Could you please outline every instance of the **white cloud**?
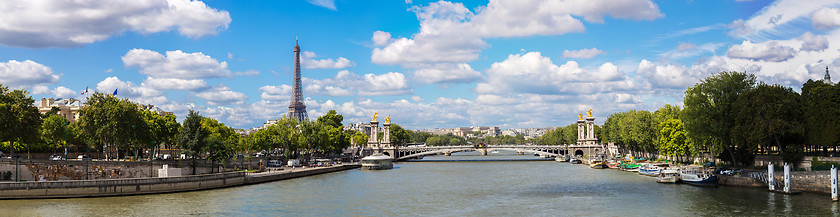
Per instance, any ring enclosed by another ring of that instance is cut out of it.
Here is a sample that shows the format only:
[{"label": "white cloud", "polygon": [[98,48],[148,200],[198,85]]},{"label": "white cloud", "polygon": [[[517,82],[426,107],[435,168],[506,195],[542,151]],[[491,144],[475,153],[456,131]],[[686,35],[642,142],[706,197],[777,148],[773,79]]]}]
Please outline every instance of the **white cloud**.
[{"label": "white cloud", "polygon": [[10,60],[7,62],[0,62],[0,83],[15,89],[24,88],[41,85],[54,84],[58,82],[60,77],[59,75],[54,74],[51,68],[30,60],[21,61],[21,62],[14,60]]},{"label": "white cloud", "polygon": [[202,79],[189,79],[167,78],[161,78],[149,77],[142,83],[146,86],[157,89],[166,90],[188,90],[195,91],[208,88],[208,84]]},{"label": "white cloud", "polygon": [[198,38],[209,35],[214,35],[226,29],[231,21],[229,12],[212,8],[200,1],[182,0],[165,0],[126,1],[118,0],[102,2],[98,1],[63,1],[33,0],[13,0],[4,2],[8,7],[0,7],[0,44],[11,46],[36,48],[49,47],[69,47],[78,46],[104,40],[110,37],[126,31],[134,31],[145,34],[169,31],[176,29],[182,35],[193,38]]},{"label": "white cloud", "polygon": [[840,9],[835,8],[823,7],[813,13],[811,18],[813,26],[819,29],[827,29],[834,28],[840,26]]},{"label": "white cloud", "polygon": [[[445,1],[434,2],[424,7],[411,7],[420,21],[420,30],[410,38],[400,37],[388,40],[387,46],[373,48],[371,62],[378,64],[398,64],[404,67],[422,70],[440,63],[459,64],[470,62],[477,59],[480,51],[487,47],[486,38],[509,37],[522,37],[536,35],[556,35],[584,31],[583,23],[576,16],[593,23],[602,23],[604,15],[622,19],[652,20],[663,16],[653,1],[643,0],[609,1],[599,0],[539,1],[539,0],[492,0],[485,6],[479,7],[473,12],[460,3],[452,3]],[[375,33],[375,45],[385,41],[382,33]]]},{"label": "white cloud", "polygon": [[763,43],[753,43],[747,40],[738,45],[731,45],[727,52],[729,57],[756,60],[778,62],[787,60],[793,57],[796,53],[794,49],[790,47],[779,44],[777,41],[771,41]]},{"label": "white cloud", "polygon": [[74,98],[81,95],[81,91],[77,92],[66,87],[62,86],[57,87],[51,91],[47,86],[41,85],[37,86],[35,86],[30,88],[31,94],[37,94],[52,95],[56,98]]},{"label": "white cloud", "polygon": [[58,86],[60,87],[56,87],[52,92],[53,95],[58,98],[69,98],[78,96],[80,95],[76,95],[81,93],[82,92],[77,92],[63,86]]},{"label": "white cloud", "polygon": [[823,35],[814,35],[810,32],[806,32],[797,39],[802,40],[802,46],[799,50],[806,51],[820,51],[825,49],[829,46],[827,37]]},{"label": "white cloud", "polygon": [[691,43],[684,43],[680,42],[676,49],[668,51],[658,55],[663,58],[663,61],[667,61],[684,58],[697,56],[703,54],[710,54],[714,55],[717,49],[726,44],[723,43],[709,43],[698,45]]},{"label": "white cloud", "polygon": [[379,31],[375,31],[373,34],[372,41],[374,42],[374,46],[384,46],[388,44],[388,43],[391,39],[391,34],[387,32]]},{"label": "white cloud", "polygon": [[258,89],[263,92],[260,95],[262,99],[271,100],[282,101],[286,101],[290,100],[292,91],[292,86],[288,85],[272,86],[263,86]]},{"label": "white cloud", "polygon": [[624,74],[619,72],[617,66],[608,62],[603,64],[595,69],[589,70],[581,68],[577,62],[569,61],[562,65],[556,65],[547,57],[542,56],[541,52],[531,52],[523,54],[511,54],[505,61],[493,63],[487,71],[487,77],[486,82],[479,82],[476,87],[477,93],[504,93],[508,92],[542,94],[567,94],[593,92],[628,88],[634,84],[625,80]]},{"label": "white cloud", "polygon": [[414,78],[421,82],[430,83],[451,83],[470,82],[478,80],[482,74],[472,69],[471,66],[465,63],[458,64],[446,63],[441,63],[439,64],[434,64],[417,70],[413,72]]},{"label": "white cloud", "polygon": [[748,40],[759,42],[770,40],[774,40],[792,38],[809,30],[809,20],[818,28],[824,24],[830,24],[822,21],[823,18],[829,18],[830,16],[824,17],[820,14],[813,13],[827,6],[838,4],[835,0],[811,0],[807,1],[793,0],[780,0],[774,2],[767,6],[750,18],[742,21],[738,20],[729,25],[735,29],[729,34]]},{"label": "white cloud", "polygon": [[637,74],[644,76],[651,82],[653,86],[657,87],[679,89],[684,89],[699,81],[709,74],[704,73],[699,70],[688,70],[685,66],[677,65],[658,65],[646,60],[642,60],[639,64],[637,71]]},{"label": "white cloud", "polygon": [[116,89],[119,97],[126,97],[135,102],[143,104],[162,104],[168,101],[163,92],[159,90],[141,85],[139,86],[129,81],[122,81],[115,76],[105,79],[97,84],[96,89],[100,92],[108,94],[112,94]]},{"label": "white cloud", "polygon": [[137,67],[140,73],[159,78],[169,78],[192,79],[203,78],[230,77],[233,75],[227,67],[227,62],[224,61],[220,62],[213,58],[200,52],[192,53],[186,53],[180,50],[172,51],[167,51],[165,56],[158,52],[142,49],[132,49],[121,58],[126,67]]},{"label": "white cloud", "polygon": [[686,43],[680,42],[677,48],[677,49],[682,51],[687,50],[691,50],[695,48],[696,46],[696,44],[690,43]]},{"label": "white cloud", "polygon": [[341,96],[345,96],[358,95],[363,96],[386,95],[404,95],[411,94],[413,91],[409,85],[405,77],[402,73],[392,72],[378,75],[372,74],[367,74],[361,76],[346,70],[342,70],[337,73],[335,77],[321,80],[305,78],[302,79],[305,92],[316,95]]},{"label": "white cloud", "polygon": [[351,67],[355,67],[355,63],[343,57],[339,57],[336,61],[331,58],[323,59],[314,59],[318,57],[314,52],[308,51],[303,51],[301,58],[301,63],[304,68],[311,69],[327,68],[334,69],[339,69]]},{"label": "white cloud", "polygon": [[321,7],[335,11],[337,10],[336,6],[335,5],[335,0],[306,0],[308,3]]},{"label": "white cloud", "polygon": [[208,105],[220,105],[239,104],[243,104],[247,98],[245,94],[240,92],[236,92],[225,86],[216,87],[197,93],[196,92],[196,96],[205,100]]},{"label": "white cloud", "polygon": [[592,58],[598,55],[605,54],[607,53],[594,47],[590,49],[572,50],[564,50],[563,53],[563,58],[570,58],[587,59]]}]

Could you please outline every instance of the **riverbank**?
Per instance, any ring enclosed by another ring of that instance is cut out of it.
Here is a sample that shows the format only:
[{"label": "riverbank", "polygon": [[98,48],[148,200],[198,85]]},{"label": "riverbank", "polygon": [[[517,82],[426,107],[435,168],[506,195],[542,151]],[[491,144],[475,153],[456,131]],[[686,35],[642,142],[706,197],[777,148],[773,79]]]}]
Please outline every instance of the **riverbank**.
[{"label": "riverbank", "polygon": [[0,199],[36,199],[59,198],[100,197],[172,193],[190,191],[196,191],[241,186],[296,178],[340,171],[359,168],[360,164],[343,164],[328,167],[298,168],[259,173],[233,172],[199,175],[172,177],[90,180],[27,182],[6,182],[0,183]]}]

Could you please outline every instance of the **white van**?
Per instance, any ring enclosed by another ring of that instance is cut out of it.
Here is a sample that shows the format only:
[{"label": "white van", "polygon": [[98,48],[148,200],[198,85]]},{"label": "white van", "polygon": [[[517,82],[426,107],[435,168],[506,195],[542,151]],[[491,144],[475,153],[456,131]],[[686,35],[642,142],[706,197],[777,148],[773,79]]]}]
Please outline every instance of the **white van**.
[{"label": "white van", "polygon": [[294,166],[297,167],[301,166],[300,161],[297,159],[291,159],[287,161],[287,165],[290,167]]}]

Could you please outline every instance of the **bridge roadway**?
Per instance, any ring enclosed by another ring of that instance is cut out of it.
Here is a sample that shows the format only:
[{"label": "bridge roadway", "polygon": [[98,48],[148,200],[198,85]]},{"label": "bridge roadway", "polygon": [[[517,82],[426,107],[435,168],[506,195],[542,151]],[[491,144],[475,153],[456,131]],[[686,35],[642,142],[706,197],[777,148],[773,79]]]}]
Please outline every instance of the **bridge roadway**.
[{"label": "bridge roadway", "polygon": [[[508,144],[506,145],[490,145],[483,147],[476,147],[471,145],[467,146],[435,146],[413,147],[401,147],[385,151],[386,152],[394,152],[389,154],[393,156],[397,161],[432,155],[441,155],[439,154],[449,155],[456,152],[479,151],[482,155],[486,155],[488,151],[499,150],[505,150],[514,151],[520,154],[528,153],[539,154],[545,156],[555,157],[559,155],[564,155],[568,153],[566,147],[567,146],[553,145],[516,145]],[[602,148],[599,144],[597,147],[591,147],[569,146],[570,151],[575,149],[573,148]]]}]

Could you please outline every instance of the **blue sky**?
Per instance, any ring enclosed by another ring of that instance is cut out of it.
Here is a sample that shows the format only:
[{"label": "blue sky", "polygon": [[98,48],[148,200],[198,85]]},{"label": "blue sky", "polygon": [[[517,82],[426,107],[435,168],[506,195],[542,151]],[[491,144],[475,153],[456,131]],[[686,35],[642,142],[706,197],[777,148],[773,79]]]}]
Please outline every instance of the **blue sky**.
[{"label": "blue sky", "polygon": [[840,69],[840,1],[736,1],[574,0],[540,1],[516,0],[471,1],[351,1],[343,0],[253,1],[207,0],[83,1],[71,2],[15,0],[0,2],[0,81],[5,85],[30,90],[34,98],[53,97],[85,98],[80,94],[85,88],[110,93],[119,88],[119,96],[174,112],[182,119],[189,108],[238,128],[260,127],[265,120],[279,118],[286,112],[291,92],[295,37],[302,47],[304,96],[310,117],[317,117],[332,109],[345,116],[345,123],[368,121],[374,112],[392,116],[392,121],[410,129],[494,126],[506,128],[563,126],[574,122],[578,114],[592,108],[599,124],[610,113],[632,109],[654,110],[667,103],[680,105],[685,89],[711,74],[730,69],[755,74],[761,81],[789,86],[798,90],[807,79],[822,79],[826,66]]}]

